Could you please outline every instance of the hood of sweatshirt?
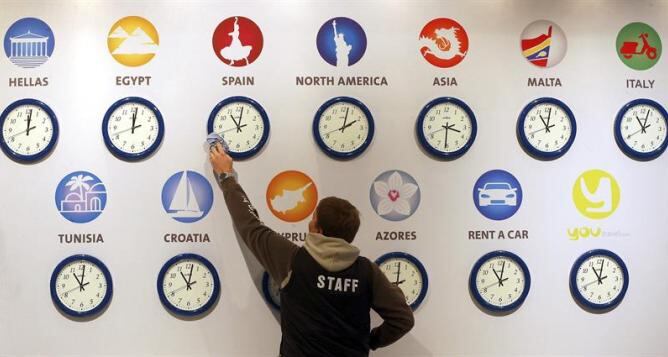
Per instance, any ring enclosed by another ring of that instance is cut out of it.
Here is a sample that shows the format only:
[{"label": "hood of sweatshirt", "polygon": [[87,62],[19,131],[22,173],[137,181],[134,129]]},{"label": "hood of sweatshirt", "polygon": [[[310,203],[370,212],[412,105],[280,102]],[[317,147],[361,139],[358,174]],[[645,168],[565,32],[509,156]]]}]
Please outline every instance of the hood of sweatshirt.
[{"label": "hood of sweatshirt", "polygon": [[343,239],[333,237],[329,237],[316,233],[308,233],[304,246],[306,250],[316,261],[320,265],[325,269],[331,272],[336,272],[344,270],[352,265],[356,260],[359,255],[360,250]]}]

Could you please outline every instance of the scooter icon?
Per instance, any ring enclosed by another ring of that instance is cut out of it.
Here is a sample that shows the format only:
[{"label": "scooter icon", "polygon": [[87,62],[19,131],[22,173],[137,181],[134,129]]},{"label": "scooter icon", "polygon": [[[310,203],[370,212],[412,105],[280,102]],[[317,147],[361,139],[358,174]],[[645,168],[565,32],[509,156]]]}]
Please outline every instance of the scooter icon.
[{"label": "scooter icon", "polygon": [[624,58],[629,59],[635,55],[640,55],[645,54],[648,58],[654,60],[657,56],[657,48],[650,46],[649,42],[647,41],[648,35],[647,33],[644,33],[639,36],[642,40],[643,46],[640,51],[636,51],[639,44],[638,42],[634,42],[628,41],[624,42],[620,50],[620,52]]}]

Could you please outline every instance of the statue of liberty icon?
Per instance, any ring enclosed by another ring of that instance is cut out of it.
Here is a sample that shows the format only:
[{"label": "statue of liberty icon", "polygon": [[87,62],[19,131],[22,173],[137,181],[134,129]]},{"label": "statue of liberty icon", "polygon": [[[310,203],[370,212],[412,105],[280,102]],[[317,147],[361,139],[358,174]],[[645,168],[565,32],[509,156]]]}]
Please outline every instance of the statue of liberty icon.
[{"label": "statue of liberty icon", "polygon": [[233,65],[235,61],[239,61],[244,60],[248,66],[249,62],[248,57],[253,48],[253,46],[248,45],[244,46],[239,39],[240,32],[240,28],[238,22],[238,17],[235,17],[234,27],[233,31],[227,34],[233,39],[229,46],[223,47],[220,51],[220,55],[231,62],[230,64]]},{"label": "statue of liberty icon", "polygon": [[336,49],[336,67],[349,67],[349,55],[352,49],[352,45],[350,45],[345,41],[343,33],[338,33],[336,27],[336,20],[332,20],[332,24],[334,31],[334,38]]}]

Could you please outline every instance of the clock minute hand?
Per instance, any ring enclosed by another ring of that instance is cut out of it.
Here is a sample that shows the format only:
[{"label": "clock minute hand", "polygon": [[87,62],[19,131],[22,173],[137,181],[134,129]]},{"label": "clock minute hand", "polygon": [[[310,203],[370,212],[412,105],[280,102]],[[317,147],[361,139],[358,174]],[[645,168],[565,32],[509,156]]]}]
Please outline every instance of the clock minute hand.
[{"label": "clock minute hand", "polygon": [[27,123],[26,130],[26,136],[29,136],[29,133],[31,129],[30,125],[31,121],[32,114],[33,110],[31,108],[28,113]]},{"label": "clock minute hand", "polygon": [[241,124],[243,115],[243,106],[241,109],[240,117],[239,115],[239,120],[237,126],[237,131],[238,133],[241,132],[241,128],[242,128]]},{"label": "clock minute hand", "polygon": [[340,128],[341,132],[344,132],[346,127],[348,112],[349,114],[349,106],[348,108],[347,106],[346,111],[344,118],[344,121],[342,127]]},{"label": "clock minute hand", "polygon": [[134,134],[134,132],[136,120],[137,115],[138,107],[135,107],[132,117],[131,134]]}]

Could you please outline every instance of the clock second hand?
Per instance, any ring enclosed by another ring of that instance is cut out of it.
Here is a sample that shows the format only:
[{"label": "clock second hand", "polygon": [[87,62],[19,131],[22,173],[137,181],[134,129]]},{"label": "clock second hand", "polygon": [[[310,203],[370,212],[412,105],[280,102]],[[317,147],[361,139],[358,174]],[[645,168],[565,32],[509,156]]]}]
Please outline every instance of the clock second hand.
[{"label": "clock second hand", "polygon": [[[62,293],[61,296],[65,294],[66,294],[78,289],[82,289],[78,286],[74,288],[73,288]],[[90,284],[90,282],[86,282],[88,283],[83,284],[84,287],[89,284]]]},{"label": "clock second hand", "polygon": [[134,133],[134,129],[140,128],[142,125],[140,124],[136,126],[135,126],[122,130],[119,131],[112,134],[112,136],[114,135],[118,135],[124,133],[128,131],[132,131],[132,133]]},{"label": "clock second hand", "polygon": [[28,131],[36,128],[36,126],[33,126],[25,130],[14,134],[8,137],[11,138],[12,138],[20,135],[24,133],[28,132]]},{"label": "clock second hand", "polygon": [[[187,288],[189,286],[187,285],[185,285],[181,287],[171,291],[167,294],[170,295]],[[193,282],[190,285],[193,285],[197,283],[197,281]]]},{"label": "clock second hand", "polygon": [[[216,133],[220,134],[219,135],[230,131],[237,130],[239,130],[236,127],[234,128],[227,129]],[[248,125],[246,124],[242,125],[239,127],[242,128]]]}]

